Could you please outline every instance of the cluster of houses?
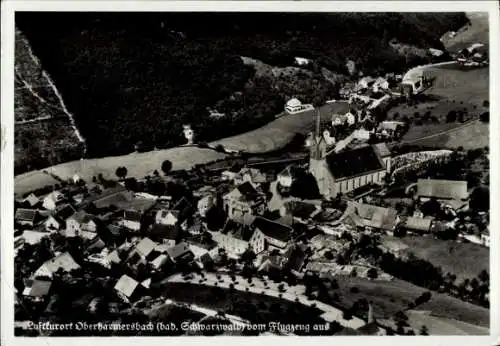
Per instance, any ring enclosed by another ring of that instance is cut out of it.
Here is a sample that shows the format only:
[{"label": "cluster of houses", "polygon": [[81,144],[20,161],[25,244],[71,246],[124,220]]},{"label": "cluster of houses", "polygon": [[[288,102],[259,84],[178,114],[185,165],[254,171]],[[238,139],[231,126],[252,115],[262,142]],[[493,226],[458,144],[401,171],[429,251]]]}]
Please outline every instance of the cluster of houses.
[{"label": "cluster of houses", "polygon": [[[402,216],[395,208],[378,205],[374,196],[380,196],[386,176],[391,173],[391,153],[384,143],[351,147],[328,142],[321,134],[318,116],[315,133],[311,136],[309,164],[307,171],[315,180],[323,199],[309,201],[283,196],[277,206],[270,203],[269,186],[273,194],[279,194],[280,187],[289,188],[304,175],[298,173],[305,168],[291,165],[282,170],[276,177],[254,168],[243,167],[220,172],[221,183],[214,186],[203,186],[189,195],[174,199],[169,196],[160,196],[128,190],[122,182],[97,182],[85,183],[76,177],[72,183],[42,196],[31,194],[16,201],[15,220],[15,248],[19,249],[27,243],[34,244],[53,234],[66,238],[81,238],[84,244],[83,261],[111,270],[117,265],[128,269],[114,284],[115,293],[125,302],[133,302],[143,296],[153,282],[167,277],[184,266],[196,265],[202,270],[211,270],[221,264],[221,254],[237,261],[250,251],[254,254],[254,264],[259,272],[291,270],[299,279],[308,272],[315,272],[321,275],[347,275],[354,270],[361,276],[367,276],[369,267],[337,264],[335,259],[349,248],[350,242],[356,241],[363,234],[381,234],[394,235],[401,229],[416,234],[430,234],[457,227],[456,217],[458,211],[468,208],[468,182],[420,179],[410,191],[420,206],[433,203],[451,216],[447,222],[423,212],[418,207],[412,216]],[[27,300],[42,301],[51,295],[52,276],[57,272],[69,273],[86,265],[76,261],[68,251],[53,249],[53,258],[43,264],[26,281],[22,294]],[[489,246],[489,232],[482,232],[478,237],[480,244]],[[324,202],[338,202],[345,201],[345,208],[336,207]],[[390,280],[382,272],[379,279]],[[473,235],[463,233],[466,240]],[[217,222],[211,222],[215,212]]]}]

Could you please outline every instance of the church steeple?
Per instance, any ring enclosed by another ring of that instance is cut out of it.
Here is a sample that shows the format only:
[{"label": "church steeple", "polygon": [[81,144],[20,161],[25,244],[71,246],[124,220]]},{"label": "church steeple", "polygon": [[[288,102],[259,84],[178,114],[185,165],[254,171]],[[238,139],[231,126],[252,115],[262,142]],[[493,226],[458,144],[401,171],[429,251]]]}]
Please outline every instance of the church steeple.
[{"label": "church steeple", "polygon": [[314,132],[312,136],[312,144],[310,147],[310,159],[317,160],[322,160],[326,157],[327,144],[325,141],[321,132],[321,118],[319,109],[317,109],[316,117],[315,122],[315,128]]}]

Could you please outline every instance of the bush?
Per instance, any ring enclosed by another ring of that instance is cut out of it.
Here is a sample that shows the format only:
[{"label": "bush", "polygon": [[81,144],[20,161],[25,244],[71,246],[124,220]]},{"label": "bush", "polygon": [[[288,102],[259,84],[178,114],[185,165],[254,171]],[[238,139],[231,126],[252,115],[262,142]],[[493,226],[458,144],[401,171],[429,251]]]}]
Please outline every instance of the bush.
[{"label": "bush", "polygon": [[447,114],[446,118],[446,122],[449,123],[455,122],[457,119],[457,115],[456,111],[451,111]]},{"label": "bush", "polygon": [[357,286],[354,286],[350,288],[350,292],[353,293],[359,293],[360,290],[359,289]]},{"label": "bush", "polygon": [[485,112],[480,115],[480,119],[482,122],[489,123],[489,112]]},{"label": "bush", "polygon": [[483,107],[489,107],[490,105],[489,101],[488,100],[484,100],[482,104]]}]

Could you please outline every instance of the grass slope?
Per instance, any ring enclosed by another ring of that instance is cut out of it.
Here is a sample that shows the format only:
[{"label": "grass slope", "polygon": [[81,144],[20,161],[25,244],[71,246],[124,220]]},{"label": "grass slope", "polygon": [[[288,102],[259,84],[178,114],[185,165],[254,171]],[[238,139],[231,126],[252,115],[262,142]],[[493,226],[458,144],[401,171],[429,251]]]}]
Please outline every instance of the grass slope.
[{"label": "grass slope", "polygon": [[471,23],[465,25],[457,31],[455,37],[450,37],[447,35],[443,35],[442,42],[447,51],[452,52],[457,52],[468,47],[472,44],[478,42],[489,46],[489,28],[488,13],[476,12],[470,12],[466,14],[470,22]]},{"label": "grass slope", "polygon": [[[283,116],[258,129],[210,143],[214,145],[222,144],[225,148],[253,153],[264,153],[280,149],[286,146],[298,132],[304,134],[313,129],[317,110],[312,110],[296,114],[289,114],[283,113]],[[345,102],[337,102],[320,107],[321,120],[323,124],[330,122],[332,113],[344,113],[348,111],[348,104]]]},{"label": "grass slope", "polygon": [[[87,181],[91,181],[92,177],[101,173],[105,177],[115,177],[116,168],[120,166],[125,166],[128,171],[128,176],[141,178],[147,175],[152,175],[155,169],[161,172],[161,165],[164,160],[171,160],[174,170],[183,169],[189,169],[195,165],[219,159],[226,157],[226,155],[210,149],[205,149],[194,147],[177,147],[169,149],[153,151],[145,153],[134,153],[127,155],[94,159],[89,159],[73,161],[53,166],[46,170],[64,179],[70,179],[76,172],[83,179]],[[43,171],[34,171],[15,176],[15,194],[22,194],[46,185],[47,179]]]},{"label": "grass slope", "polygon": [[403,253],[412,253],[417,257],[431,262],[434,266],[441,267],[444,273],[449,272],[457,276],[457,283],[466,278],[470,279],[476,277],[485,268],[489,273],[489,249],[479,245],[470,243],[460,243],[450,240],[442,240],[426,237],[409,236],[404,238],[396,239],[393,237],[386,237],[386,240],[393,243],[396,242],[400,243],[402,248],[404,248]]},{"label": "grass slope", "polygon": [[[331,290],[331,294],[336,293],[340,294],[340,302],[336,304],[343,308],[349,308],[358,299],[365,299],[372,302],[374,317],[378,319],[389,319],[398,311],[407,311],[408,303],[413,301],[421,294],[427,290],[404,281],[396,279],[389,281],[373,281],[356,277],[339,277],[336,278],[340,287],[335,290]],[[472,327],[478,335],[484,333],[485,328],[489,328],[489,310],[469,303],[464,302],[455,298],[433,292],[430,301],[415,308],[418,311],[425,311],[429,312],[433,315],[446,319],[448,323],[456,326],[460,326],[461,330],[470,330]],[[350,292],[352,287],[358,287],[359,293]],[[419,329],[421,320],[415,320],[414,323]],[[431,329],[432,320],[425,325]],[[460,322],[467,324],[474,326],[467,326]]]}]

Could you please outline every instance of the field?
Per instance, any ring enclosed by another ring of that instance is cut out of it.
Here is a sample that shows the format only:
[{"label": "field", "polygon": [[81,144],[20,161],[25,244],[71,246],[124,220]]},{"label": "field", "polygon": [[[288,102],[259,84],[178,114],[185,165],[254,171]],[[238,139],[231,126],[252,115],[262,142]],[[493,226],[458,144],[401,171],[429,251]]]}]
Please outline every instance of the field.
[{"label": "field", "polygon": [[446,132],[444,133],[438,133],[411,141],[411,144],[426,146],[437,146],[445,148],[457,148],[461,146],[465,149],[470,149],[483,148],[489,145],[489,124],[481,122],[477,120],[467,124]]},{"label": "field", "polygon": [[488,13],[475,12],[477,13],[466,13],[466,14],[470,21],[470,25],[466,25],[459,30],[454,37],[443,36],[443,40],[442,41],[447,51],[454,53],[468,47],[472,44],[478,42],[488,45],[489,41],[489,32]]},{"label": "field", "polygon": [[[344,309],[350,308],[355,301],[364,298],[372,302],[374,316],[381,319],[385,318],[389,318],[397,312],[406,309],[409,303],[413,301],[427,290],[411,284],[404,281],[395,279],[391,281],[372,281],[356,277],[338,276],[336,279],[339,285],[339,289],[330,291],[331,294],[336,293],[340,294],[340,300],[336,305]],[[359,293],[350,292],[352,287],[358,287]]]},{"label": "field", "polygon": [[416,332],[424,325],[426,326],[430,335],[488,335],[490,330],[486,327],[479,326],[453,319],[436,316],[426,311],[419,311],[411,310],[406,312],[408,318],[408,322],[411,328]]},{"label": "field", "polygon": [[[248,152],[251,153],[264,153],[280,149],[287,145],[298,132],[304,134],[314,129],[316,110],[312,110],[301,113],[291,115],[285,114],[268,124],[258,129],[235,136],[212,142],[211,145],[216,145],[220,144],[228,149]],[[338,102],[325,105],[320,108],[321,120],[323,124],[331,122],[331,114],[335,112],[344,113],[348,111],[348,104],[345,102]]]},{"label": "field", "polygon": [[[409,302],[416,298],[426,290],[405,281],[395,279],[387,282],[379,281],[372,281],[356,277],[337,277],[339,289],[331,291],[332,295],[336,291],[340,296],[340,302],[336,304],[343,308],[349,308],[356,300],[364,298],[372,302],[374,317],[381,320],[388,319],[398,311],[405,311]],[[429,320],[425,324],[430,330],[431,324],[435,323],[435,330],[442,330],[441,324],[445,322],[463,331],[470,331],[475,334],[486,334],[485,329],[489,327],[489,310],[445,295],[433,292],[430,301],[417,307],[414,311],[426,311],[442,319]],[[410,322],[418,330],[422,324],[423,320],[413,316],[411,312],[407,317],[411,317]],[[359,293],[350,292],[352,287],[359,288]]]},{"label": "field", "polygon": [[449,240],[442,240],[426,237],[418,237],[406,237],[398,239],[393,237],[386,237],[384,241],[399,242],[404,249],[403,253],[411,252],[417,257],[431,262],[434,266],[441,267],[444,274],[448,272],[457,275],[457,284],[466,278],[470,279],[476,277],[485,268],[489,273],[489,249],[479,245],[470,243],[459,243]]},{"label": "field", "polygon": [[[120,166],[125,166],[128,171],[128,176],[141,178],[147,175],[152,175],[155,169],[161,172],[161,165],[164,160],[170,160],[173,165],[173,170],[189,169],[198,164],[216,160],[226,157],[226,155],[210,149],[205,149],[194,147],[177,147],[169,149],[153,151],[145,153],[134,153],[127,155],[94,159],[89,159],[73,161],[53,166],[46,169],[48,171],[64,179],[70,179],[76,172],[83,179],[89,181],[95,176],[101,174],[105,177],[115,177],[116,168]],[[46,174],[41,171],[34,171],[15,176],[15,193],[22,194],[43,186],[39,179],[45,179]]]},{"label": "field", "polygon": [[[489,110],[482,102],[489,99],[489,68],[472,69],[462,68],[453,63],[444,65],[425,67],[426,73],[435,78],[432,86],[420,97],[424,99],[413,106],[402,104],[391,109],[388,115],[392,119],[397,112],[400,119],[406,116],[413,121],[409,131],[403,138],[403,142],[415,144],[444,146],[452,148],[460,146],[467,148],[474,148],[483,147],[489,145],[488,124],[473,122],[465,124],[458,122],[446,123],[446,116],[451,111],[461,111],[465,113],[464,120],[470,120]],[[440,123],[425,123],[421,125],[415,124],[416,120],[422,117],[426,112],[430,112],[430,116],[438,119]]]}]

